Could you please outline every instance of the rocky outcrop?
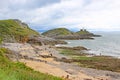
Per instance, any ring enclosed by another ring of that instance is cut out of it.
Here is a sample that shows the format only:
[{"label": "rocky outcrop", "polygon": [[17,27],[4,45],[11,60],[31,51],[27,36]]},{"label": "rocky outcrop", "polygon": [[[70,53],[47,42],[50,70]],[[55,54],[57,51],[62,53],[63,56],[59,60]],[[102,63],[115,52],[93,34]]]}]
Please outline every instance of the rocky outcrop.
[{"label": "rocky outcrop", "polygon": [[46,37],[32,37],[34,38],[30,38],[28,41],[28,43],[34,44],[45,45],[49,45],[62,44],[67,44],[67,42],[61,40],[57,40],[52,38]]}]

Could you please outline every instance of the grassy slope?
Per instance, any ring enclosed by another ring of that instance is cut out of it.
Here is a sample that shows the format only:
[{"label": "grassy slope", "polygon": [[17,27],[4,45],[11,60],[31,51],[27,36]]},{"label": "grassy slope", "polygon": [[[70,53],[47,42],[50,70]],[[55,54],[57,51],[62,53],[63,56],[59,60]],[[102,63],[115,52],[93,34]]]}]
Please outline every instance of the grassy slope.
[{"label": "grassy slope", "polygon": [[8,53],[10,54],[6,49],[2,48],[0,48],[0,80],[63,80],[57,77],[54,77],[50,75],[41,73],[33,70],[31,68],[27,67],[23,64],[19,62],[15,62],[17,63],[11,61],[5,56],[7,52]]},{"label": "grassy slope", "polygon": [[39,35],[37,32],[27,27],[28,28],[20,27],[22,26],[15,21],[11,19],[7,20],[0,20],[0,38],[14,37],[16,38],[14,39],[18,39],[20,35],[21,36],[28,36],[35,35]]},{"label": "grassy slope", "polygon": [[57,28],[55,29],[49,30],[43,33],[43,35],[47,36],[48,35],[68,35],[72,34],[72,32],[65,28]]}]

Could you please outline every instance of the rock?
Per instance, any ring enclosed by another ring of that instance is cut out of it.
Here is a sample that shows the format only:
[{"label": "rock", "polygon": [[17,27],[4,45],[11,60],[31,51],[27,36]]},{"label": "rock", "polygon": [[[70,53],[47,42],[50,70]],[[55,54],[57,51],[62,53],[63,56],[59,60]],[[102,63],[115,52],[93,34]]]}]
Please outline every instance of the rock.
[{"label": "rock", "polygon": [[33,37],[35,38],[30,38],[28,42],[29,43],[37,44],[42,45],[49,45],[62,44],[67,44],[67,42],[60,40],[58,40],[46,37]]}]

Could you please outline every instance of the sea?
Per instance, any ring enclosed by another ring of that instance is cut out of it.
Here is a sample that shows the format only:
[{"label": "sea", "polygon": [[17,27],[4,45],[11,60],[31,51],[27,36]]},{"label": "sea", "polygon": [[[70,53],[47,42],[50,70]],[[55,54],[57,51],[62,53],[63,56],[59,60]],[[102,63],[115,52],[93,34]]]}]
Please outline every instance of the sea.
[{"label": "sea", "polygon": [[95,39],[93,40],[64,40],[69,43],[68,44],[62,45],[56,45],[59,46],[69,46],[70,47],[83,46],[89,49],[88,51],[85,51],[90,54],[101,55],[99,54],[107,56],[111,56],[115,57],[120,58],[120,32],[118,31],[114,32],[116,31],[113,32],[93,32],[94,34],[98,34],[103,36],[101,37],[95,37]]}]

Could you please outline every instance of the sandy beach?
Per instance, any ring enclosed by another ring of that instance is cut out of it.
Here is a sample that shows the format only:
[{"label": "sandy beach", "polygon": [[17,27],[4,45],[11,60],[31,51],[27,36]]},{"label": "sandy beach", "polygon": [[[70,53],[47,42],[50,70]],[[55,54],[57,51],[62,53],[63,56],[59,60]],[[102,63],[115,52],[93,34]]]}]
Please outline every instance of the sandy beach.
[{"label": "sandy beach", "polygon": [[[37,71],[39,71],[43,73],[47,73],[53,75],[64,78],[68,76],[66,75],[69,75],[69,78],[67,79],[74,80],[81,80],[88,79],[95,80],[99,80],[95,78],[94,78],[91,76],[89,76],[82,72],[77,71],[79,72],[77,72],[73,69],[72,69],[67,66],[65,66],[69,68],[65,70],[57,66],[53,65],[50,65],[53,64],[54,64],[54,60],[53,63],[52,62],[51,60],[50,62],[52,63],[50,64],[49,65],[49,59],[48,61],[47,59],[48,63],[40,62],[33,61],[27,60],[21,60],[19,61],[23,62],[28,66],[32,68]],[[58,63],[60,64],[55,64],[58,65],[60,66],[62,64]]]}]

